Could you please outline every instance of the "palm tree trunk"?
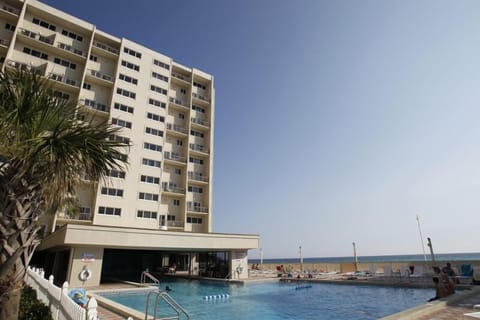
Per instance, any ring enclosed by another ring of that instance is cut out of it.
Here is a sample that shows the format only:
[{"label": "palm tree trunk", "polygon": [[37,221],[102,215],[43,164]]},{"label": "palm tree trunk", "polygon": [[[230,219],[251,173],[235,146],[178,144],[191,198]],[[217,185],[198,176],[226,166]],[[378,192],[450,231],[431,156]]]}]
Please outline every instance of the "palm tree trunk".
[{"label": "palm tree trunk", "polygon": [[40,228],[37,223],[37,219],[42,209],[38,200],[39,184],[35,183],[35,179],[27,179],[23,176],[19,176],[14,164],[6,166],[0,166],[0,320],[13,320],[18,319],[18,313],[21,291],[23,287],[27,267],[35,249],[38,244],[37,235]]}]

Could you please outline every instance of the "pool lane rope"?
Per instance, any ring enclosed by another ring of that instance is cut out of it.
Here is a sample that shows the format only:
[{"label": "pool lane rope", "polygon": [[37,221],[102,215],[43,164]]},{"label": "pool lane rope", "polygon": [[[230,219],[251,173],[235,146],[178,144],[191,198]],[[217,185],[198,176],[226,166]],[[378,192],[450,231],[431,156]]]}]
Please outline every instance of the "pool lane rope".
[{"label": "pool lane rope", "polygon": [[211,300],[225,300],[230,298],[230,295],[228,294],[220,294],[216,295],[212,295],[204,296],[203,299],[208,301]]}]

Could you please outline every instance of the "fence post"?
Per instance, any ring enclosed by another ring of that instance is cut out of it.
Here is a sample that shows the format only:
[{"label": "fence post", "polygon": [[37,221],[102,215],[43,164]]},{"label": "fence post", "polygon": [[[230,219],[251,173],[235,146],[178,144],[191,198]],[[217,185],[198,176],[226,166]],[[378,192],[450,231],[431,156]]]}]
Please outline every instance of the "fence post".
[{"label": "fence post", "polygon": [[91,297],[87,303],[86,310],[87,308],[86,319],[87,320],[97,320],[97,307],[98,305],[96,299],[93,297]]}]

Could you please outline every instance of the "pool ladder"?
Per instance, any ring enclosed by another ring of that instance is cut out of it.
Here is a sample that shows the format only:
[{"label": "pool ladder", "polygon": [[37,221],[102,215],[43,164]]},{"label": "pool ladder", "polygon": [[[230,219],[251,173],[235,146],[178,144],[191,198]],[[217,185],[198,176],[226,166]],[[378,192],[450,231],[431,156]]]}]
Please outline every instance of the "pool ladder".
[{"label": "pool ladder", "polygon": [[[155,298],[154,303],[154,315],[153,320],[178,320],[183,313],[186,319],[190,319],[190,317],[185,309],[175,300],[166,292],[157,291],[153,291],[148,294],[147,298],[145,314],[145,320],[149,319],[148,318],[148,314],[150,299],[151,295],[153,294]],[[158,301],[160,298],[172,308],[176,312],[176,316],[170,316],[162,318],[157,318],[157,311]]]},{"label": "pool ladder", "polygon": [[159,284],[159,280],[152,275],[152,274],[147,271],[143,271],[141,275],[141,284],[146,284],[147,278],[151,280],[157,285]]}]

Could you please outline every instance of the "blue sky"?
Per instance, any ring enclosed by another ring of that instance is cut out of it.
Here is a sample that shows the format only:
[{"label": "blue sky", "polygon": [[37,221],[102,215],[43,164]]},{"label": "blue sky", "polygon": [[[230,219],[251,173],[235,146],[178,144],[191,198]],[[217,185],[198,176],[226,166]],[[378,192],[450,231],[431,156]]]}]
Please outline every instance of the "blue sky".
[{"label": "blue sky", "polygon": [[[177,62],[203,70],[215,76],[216,104],[214,176],[214,232],[260,234],[265,258],[297,257],[299,245],[306,257],[352,256],[352,241],[356,242],[358,255],[373,255],[422,253],[416,218],[419,214],[424,238],[431,236],[436,252],[479,252],[480,237],[480,1],[454,1],[306,0],[296,1],[260,0],[145,1],[69,1],[47,0],[46,3],[96,25],[99,29],[119,37],[124,37],[174,58]],[[249,257],[258,258],[258,250],[252,250]]]}]

